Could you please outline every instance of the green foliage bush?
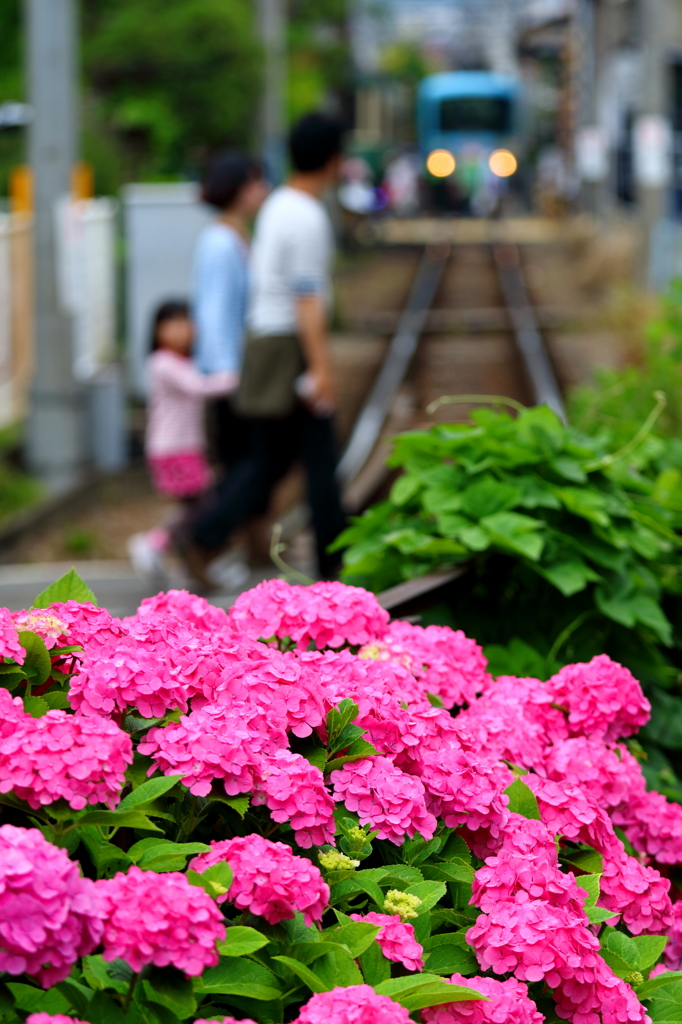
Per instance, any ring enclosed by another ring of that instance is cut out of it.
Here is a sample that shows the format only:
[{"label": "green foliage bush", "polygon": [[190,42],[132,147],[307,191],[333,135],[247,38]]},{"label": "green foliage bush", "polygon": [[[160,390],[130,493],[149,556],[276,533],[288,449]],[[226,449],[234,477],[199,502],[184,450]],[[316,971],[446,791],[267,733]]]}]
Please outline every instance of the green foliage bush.
[{"label": "green foliage bush", "polygon": [[[643,734],[645,742],[672,752],[682,750],[682,699],[678,696],[682,658],[682,566],[679,529],[682,524],[682,476],[671,444],[639,438],[613,453],[605,436],[591,437],[561,423],[547,407],[524,410],[518,417],[485,409],[474,411],[471,424],[446,424],[398,436],[389,464],[402,472],[388,498],[354,521],[335,544],[345,550],[343,580],[378,592],[403,581],[445,567],[466,564],[468,572],[450,586],[447,605],[430,611],[423,619],[455,625],[488,647],[493,671],[548,678],[562,663],[585,661],[602,652],[627,665],[642,682],[654,706],[654,717]],[[664,755],[655,751],[656,783],[682,797]]]}]

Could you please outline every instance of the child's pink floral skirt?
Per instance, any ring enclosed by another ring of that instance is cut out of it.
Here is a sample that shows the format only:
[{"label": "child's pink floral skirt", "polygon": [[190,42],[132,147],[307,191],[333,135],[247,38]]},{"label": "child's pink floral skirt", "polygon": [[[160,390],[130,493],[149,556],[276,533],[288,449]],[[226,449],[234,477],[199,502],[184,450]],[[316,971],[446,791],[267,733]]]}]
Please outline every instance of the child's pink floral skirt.
[{"label": "child's pink floral skirt", "polygon": [[174,497],[190,497],[205,491],[213,482],[212,472],[203,452],[187,452],[165,456],[148,458],[148,465],[153,484],[156,490],[162,494]]}]

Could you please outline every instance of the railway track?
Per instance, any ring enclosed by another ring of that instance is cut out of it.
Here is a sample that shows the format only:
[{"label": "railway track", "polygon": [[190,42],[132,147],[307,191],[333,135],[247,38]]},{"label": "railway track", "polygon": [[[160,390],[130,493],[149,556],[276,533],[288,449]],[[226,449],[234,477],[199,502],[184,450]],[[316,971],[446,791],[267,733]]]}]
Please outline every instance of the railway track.
[{"label": "railway track", "polygon": [[[386,435],[394,432],[395,408],[399,398],[408,396],[413,411],[401,428],[425,422],[436,413],[438,419],[452,419],[454,410],[448,399],[454,398],[462,405],[456,419],[477,403],[473,395],[492,395],[514,399],[525,404],[547,404],[565,421],[563,398],[525,282],[519,246],[498,240],[492,243],[456,246],[442,241],[425,246],[396,330],[373,385],[360,412],[337,470],[349,511],[359,511],[385,479]],[[498,309],[506,327],[497,337],[460,339],[425,332],[435,313],[462,312],[472,308]]]}]

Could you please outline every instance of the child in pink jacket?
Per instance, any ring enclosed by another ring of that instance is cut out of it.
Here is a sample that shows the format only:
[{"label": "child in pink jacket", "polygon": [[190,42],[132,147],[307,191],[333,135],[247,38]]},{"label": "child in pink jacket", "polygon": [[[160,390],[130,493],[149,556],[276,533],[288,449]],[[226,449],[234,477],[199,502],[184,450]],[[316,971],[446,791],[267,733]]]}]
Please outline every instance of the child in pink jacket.
[{"label": "child in pink jacket", "polygon": [[[196,369],[191,358],[195,332],[187,302],[167,301],[160,306],[154,318],[151,351],[148,361],[148,406],[145,442],[145,455],[154,487],[159,493],[178,499],[183,506],[191,506],[212,484],[212,473],[207,459],[204,423],[204,403],[207,398],[228,395],[238,384],[238,374],[232,371],[203,374]],[[170,543],[167,529],[157,528],[148,532],[134,535],[128,542],[129,551],[134,567],[144,576],[163,576],[163,553]]]}]

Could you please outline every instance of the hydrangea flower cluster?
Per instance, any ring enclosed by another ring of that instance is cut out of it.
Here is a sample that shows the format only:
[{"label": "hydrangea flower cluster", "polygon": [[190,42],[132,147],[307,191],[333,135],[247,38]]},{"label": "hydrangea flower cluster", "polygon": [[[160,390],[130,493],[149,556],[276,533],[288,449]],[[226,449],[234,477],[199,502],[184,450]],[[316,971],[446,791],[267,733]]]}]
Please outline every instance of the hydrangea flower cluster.
[{"label": "hydrangea flower cluster", "polygon": [[414,927],[408,923],[402,922],[399,915],[384,914],[371,912],[363,916],[358,914],[350,914],[351,919],[355,921],[363,921],[370,924],[381,926],[376,939],[385,957],[390,960],[401,963],[410,971],[422,971],[424,966],[423,959],[423,947],[415,940]]},{"label": "hydrangea flower cluster", "polygon": [[35,809],[63,798],[74,810],[81,810],[88,804],[105,803],[112,807],[119,802],[126,769],[133,761],[132,741],[129,735],[108,719],[71,715],[55,709],[37,720],[25,714],[9,735],[0,741],[0,793],[13,792]]},{"label": "hydrangea flower cluster", "polygon": [[288,637],[303,651],[313,642],[317,650],[325,648],[338,648],[346,644],[354,646],[364,644],[384,633],[389,621],[389,615],[378,603],[375,596],[362,588],[350,587],[334,582],[320,582],[308,587],[292,586],[281,580],[268,580],[238,597],[230,612],[230,622],[242,632],[255,639],[283,638]]},{"label": "hydrangea flower cluster", "polygon": [[293,1024],[409,1024],[410,1018],[408,1011],[388,997],[378,994],[370,985],[362,984],[347,988],[337,987],[328,992],[315,994],[303,1008]]},{"label": "hydrangea flower cluster", "polygon": [[73,709],[87,715],[100,715],[124,714],[134,706],[144,718],[163,717],[169,709],[179,708],[183,711],[187,711],[187,699],[185,690],[170,673],[170,666],[153,651],[122,640],[121,644],[95,651],[88,651],[82,659],[77,674],[71,678],[69,700]]},{"label": "hydrangea flower cluster", "polygon": [[61,1014],[57,1014],[51,1015],[46,1012],[37,1012],[29,1015],[26,1019],[26,1024],[87,1024],[87,1022],[83,1022],[71,1017]]},{"label": "hydrangea flower cluster", "polygon": [[81,876],[77,865],[69,859],[68,854],[47,841],[37,829],[25,829],[7,824],[0,826],[0,970],[12,975],[29,974],[45,987],[58,983],[68,977],[78,957],[91,954],[100,941],[103,931],[103,908],[95,883]]},{"label": "hydrangea flower cluster", "polygon": [[293,918],[296,912],[302,913],[307,925],[320,920],[328,903],[330,891],[318,868],[305,858],[294,855],[289,847],[282,843],[270,841],[256,834],[211,843],[212,850],[195,857],[190,863],[191,868],[200,873],[212,866],[224,861],[230,865],[234,878],[228,894],[218,897],[219,904],[229,898],[237,908],[263,917],[272,925]]},{"label": "hydrangea flower cluster", "polygon": [[2,608],[0,611],[0,657],[10,659],[14,661],[18,664],[23,665],[25,657],[25,650],[20,646],[17,628],[12,616],[8,609]]},{"label": "hydrangea flower cluster", "polygon": [[363,758],[347,764],[330,774],[334,788],[334,800],[343,802],[348,809],[357,813],[362,826],[369,825],[378,831],[378,839],[388,839],[396,845],[401,845],[406,835],[413,836],[417,831],[425,839],[432,838],[437,824],[436,819],[426,808],[424,786],[420,780],[401,771],[387,757]]},{"label": "hydrangea flower cluster", "polygon": [[[78,811],[93,803],[116,805],[132,755],[132,737],[120,727],[129,712],[163,721],[134,736],[138,753],[151,759],[150,774],[178,775],[194,797],[222,800],[248,793],[252,817],[243,825],[223,806],[192,800],[218,837],[188,865],[197,873],[226,861],[234,880],[216,899],[173,869],[159,874],[136,867],[95,884],[81,877],[76,864],[34,830],[0,828],[0,970],[28,973],[45,985],[65,977],[78,957],[102,944],[106,961],[121,957],[137,972],[147,965],[172,965],[192,977],[218,962],[215,942],[225,934],[219,903],[275,926],[301,915],[309,927],[323,920],[331,892],[317,865],[322,865],[336,894],[363,863],[366,832],[346,824],[344,853],[311,849],[335,844],[335,804],[382,840],[400,847],[410,838],[432,839],[440,821],[484,861],[472,883],[472,904],[481,911],[465,935],[487,976],[471,981],[454,974],[452,983],[479,987],[488,1000],[447,1004],[422,1010],[423,1023],[540,1024],[542,1019],[525,983],[541,983],[553,994],[558,1015],[578,1024],[646,1024],[647,1016],[633,989],[607,966],[587,914],[581,876],[565,867],[577,843],[594,849],[602,858],[598,904],[635,935],[670,932],[667,965],[682,965],[682,918],[670,900],[670,884],[656,865],[682,863],[682,808],[647,790],[640,765],[621,741],[647,721],[649,706],[632,674],[605,656],[563,669],[548,681],[490,677],[481,647],[458,631],[393,622],[368,592],[330,582],[297,588],[275,579],[240,597],[229,614],[182,590],[145,600],[136,615],[120,621],[91,604],[72,602],[0,617],[3,657],[19,661],[16,627],[37,629],[55,655],[62,645],[79,644],[69,690],[70,713],[54,710],[35,720],[0,686],[0,792],[12,792],[37,811],[60,799]],[[413,927],[422,901],[392,878],[376,908],[350,918],[375,924],[383,956],[411,973],[423,970],[423,950]],[[363,984],[314,995],[300,1011],[299,1024],[403,1024],[410,1018],[404,1007]],[[348,747],[326,752],[328,713],[348,697],[358,705],[353,720],[371,746],[333,770]],[[507,789],[517,777],[534,793],[541,821],[512,811]],[[260,817],[269,836],[284,824],[286,843],[241,833]],[[412,862],[410,845],[405,861],[420,864],[426,879],[443,877],[432,863]],[[640,856],[629,856],[614,826],[622,828]]]},{"label": "hydrangea flower cluster", "polygon": [[424,629],[402,621],[391,622],[380,643],[370,643],[359,652],[361,657],[394,661],[407,667],[424,686],[425,691],[440,697],[445,708],[450,709],[456,705],[471,704],[487,683],[491,682],[487,669],[487,662],[480,646],[461,631],[434,625]]},{"label": "hydrangea flower cluster", "polygon": [[222,916],[213,900],[202,888],[191,885],[184,874],[173,872],[159,874],[132,866],[126,874],[120,872],[111,879],[98,882],[97,887],[104,910],[103,958],[109,962],[122,957],[136,973],[149,963],[159,967],[172,965],[190,976],[199,976],[205,968],[218,964],[216,941],[225,938],[225,928]]},{"label": "hydrangea flower cluster", "polygon": [[453,974],[449,980],[453,984],[470,987],[487,997],[486,1001],[465,1001],[427,1008],[421,1011],[421,1017],[424,1024],[542,1024],[544,1017],[538,1010],[534,1002],[529,998],[527,986],[513,978],[502,981],[489,977],[474,977],[466,978],[459,974]]}]

